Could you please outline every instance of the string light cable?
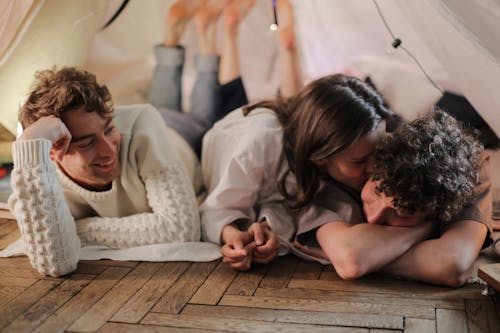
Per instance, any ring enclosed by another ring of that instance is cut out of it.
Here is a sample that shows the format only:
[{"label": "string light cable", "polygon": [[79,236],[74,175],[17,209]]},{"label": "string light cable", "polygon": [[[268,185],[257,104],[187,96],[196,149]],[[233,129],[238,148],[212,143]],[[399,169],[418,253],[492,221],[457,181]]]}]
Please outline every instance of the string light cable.
[{"label": "string light cable", "polygon": [[418,60],[407,48],[402,45],[402,40],[396,37],[392,31],[385,18],[376,0],[372,0],[376,8],[378,13],[384,24],[387,30],[391,36],[392,40],[391,46],[395,49],[401,49],[408,54],[413,61],[415,62],[422,72],[433,86],[443,94],[444,94],[444,90],[435,83],[435,82],[425,70],[422,65]]}]

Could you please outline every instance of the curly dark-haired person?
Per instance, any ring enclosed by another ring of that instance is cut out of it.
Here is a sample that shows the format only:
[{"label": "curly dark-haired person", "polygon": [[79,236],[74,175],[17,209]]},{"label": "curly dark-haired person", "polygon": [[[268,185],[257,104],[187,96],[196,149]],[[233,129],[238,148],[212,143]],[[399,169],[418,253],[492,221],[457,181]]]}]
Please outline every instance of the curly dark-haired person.
[{"label": "curly dark-haired person", "polygon": [[[435,111],[402,126],[383,140],[374,155],[373,176],[365,185],[361,193],[364,213],[368,223],[350,224],[342,222],[332,222],[320,227],[330,229],[328,234],[318,232],[317,237],[326,259],[330,260],[341,278],[354,279],[374,271],[380,271],[417,280],[456,287],[466,283],[471,275],[473,265],[481,249],[489,244],[492,227],[492,204],[489,159],[480,142],[452,117],[442,111]],[[404,232],[409,226],[414,232]],[[329,239],[320,236],[327,234]]]}]

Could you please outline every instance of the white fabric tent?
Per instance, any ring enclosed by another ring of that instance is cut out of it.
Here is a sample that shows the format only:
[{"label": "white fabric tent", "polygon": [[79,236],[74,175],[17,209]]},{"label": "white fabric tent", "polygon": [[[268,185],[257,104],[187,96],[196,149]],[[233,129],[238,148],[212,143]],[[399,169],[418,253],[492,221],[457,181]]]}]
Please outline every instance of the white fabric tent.
[{"label": "white fabric tent", "polygon": [[[500,85],[500,46],[497,35],[500,30],[500,0],[479,0],[469,1],[447,0],[355,0],[294,0],[294,4],[304,82],[323,75],[354,67],[360,74],[370,74],[394,109],[409,118],[426,111],[440,97],[440,92],[429,82],[409,55],[400,48],[395,50],[391,48],[392,38],[377,10],[376,3],[391,30],[422,65],[436,83],[447,90],[464,94],[494,131],[500,135],[500,95],[496,91]],[[101,29],[124,1],[118,0],[59,1],[55,0],[0,0],[0,93],[0,140],[12,140],[17,130],[17,110],[36,70],[54,66],[73,65],[85,66],[97,74],[100,81],[109,85],[116,104],[138,103],[146,100],[147,89],[153,66],[152,47],[162,39],[165,15],[173,0],[130,0],[124,10],[108,28]],[[240,43],[242,72],[251,100],[272,97],[277,87],[276,45],[274,33],[269,30],[271,19],[267,0],[257,0],[257,4],[240,28]],[[188,61],[196,51],[195,29],[190,25],[182,41],[188,48]],[[189,60],[185,72],[185,108],[190,109],[187,100],[195,76]],[[493,175],[497,177],[500,163],[495,162]],[[500,187],[500,179],[495,179],[496,187]]]}]

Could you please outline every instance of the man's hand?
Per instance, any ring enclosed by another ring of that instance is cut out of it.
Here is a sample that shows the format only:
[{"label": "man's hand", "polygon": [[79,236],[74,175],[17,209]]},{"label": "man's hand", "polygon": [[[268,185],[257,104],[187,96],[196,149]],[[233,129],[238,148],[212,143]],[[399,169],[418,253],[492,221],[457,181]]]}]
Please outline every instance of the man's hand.
[{"label": "man's hand", "polygon": [[53,145],[51,155],[55,155],[58,160],[62,160],[64,155],[67,151],[71,140],[71,135],[68,129],[60,119],[54,116],[47,116],[39,119],[34,123],[25,129],[19,139],[19,140],[42,139],[46,139],[52,142]]},{"label": "man's hand", "polygon": [[258,222],[254,223],[249,227],[248,232],[253,235],[253,238],[256,244],[256,247],[253,254],[253,261],[257,263],[269,263],[277,257],[279,253],[279,247],[280,245],[278,237],[272,232],[270,227],[267,221],[262,222]]}]

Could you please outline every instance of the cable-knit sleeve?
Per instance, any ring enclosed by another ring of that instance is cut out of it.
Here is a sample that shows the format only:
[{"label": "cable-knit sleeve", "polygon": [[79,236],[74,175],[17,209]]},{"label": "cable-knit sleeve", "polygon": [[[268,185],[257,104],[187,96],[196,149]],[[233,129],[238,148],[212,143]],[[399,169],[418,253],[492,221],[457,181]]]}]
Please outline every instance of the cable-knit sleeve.
[{"label": "cable-knit sleeve", "polygon": [[99,217],[85,218],[77,221],[77,227],[78,233],[84,245],[104,245],[116,248],[121,248],[161,243],[196,241],[200,240],[200,222],[197,203],[192,184],[183,166],[179,161],[171,164],[165,170],[155,171],[145,176],[145,184],[148,202],[154,212],[148,213],[140,213],[125,217],[115,218]]},{"label": "cable-knit sleeve", "polygon": [[76,233],[75,222],[67,205],[59,182],[55,165],[50,159],[49,155],[52,145],[50,141],[42,139],[19,141],[13,143],[14,168],[11,175],[11,181],[13,192],[9,199],[9,206],[17,220],[21,235],[24,241],[28,257],[33,267],[43,274],[53,276],[60,276],[71,272],[75,270],[78,262],[80,250],[80,241]]}]

